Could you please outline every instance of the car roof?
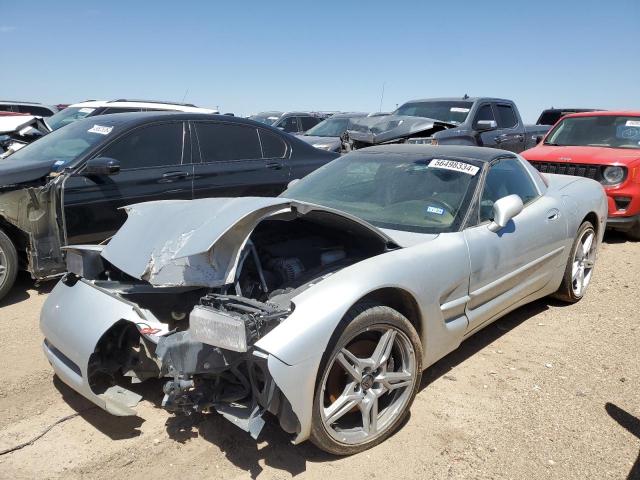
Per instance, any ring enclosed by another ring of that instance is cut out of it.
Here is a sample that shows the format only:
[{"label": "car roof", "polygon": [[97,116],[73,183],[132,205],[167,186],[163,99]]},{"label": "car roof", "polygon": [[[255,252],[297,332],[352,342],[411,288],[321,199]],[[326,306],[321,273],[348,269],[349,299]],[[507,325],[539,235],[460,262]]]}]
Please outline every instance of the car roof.
[{"label": "car roof", "polygon": [[365,112],[340,112],[333,114],[326,119],[341,118],[350,118],[365,117],[369,114]]},{"label": "car roof", "polygon": [[640,116],[640,111],[592,111],[591,112],[587,112],[571,113],[562,118],[576,117],[599,116]]},{"label": "car roof", "polygon": [[198,107],[190,104],[168,103],[156,101],[134,100],[118,99],[120,100],[103,101],[105,100],[93,100],[72,104],[67,108],[99,108],[112,107],[135,108],[143,108],[156,109],[160,108],[170,110],[190,112],[215,113],[218,113],[218,110]]},{"label": "car roof", "polygon": [[113,126],[119,129],[130,128],[136,126],[164,120],[190,121],[207,120],[215,120],[223,122],[256,126],[263,128],[270,128],[266,125],[246,118],[225,115],[193,112],[156,111],[154,112],[135,112],[117,113],[88,117],[77,121],[80,122],[101,124]]},{"label": "car roof", "polygon": [[511,157],[517,157],[514,153],[509,151],[484,147],[468,146],[443,145],[435,146],[420,144],[390,144],[370,147],[359,149],[351,153],[359,153],[392,154],[407,155],[436,158],[440,156],[472,159],[482,162],[490,162],[498,158]]},{"label": "car roof", "polygon": [[435,97],[433,98],[427,98],[410,100],[404,103],[424,102],[431,101],[459,101],[474,102],[480,100],[494,102],[501,102],[514,103],[510,100],[501,98],[489,97]]},{"label": "car roof", "polygon": [[0,99],[0,104],[5,105],[14,105],[35,106],[39,106],[51,109],[54,111],[58,109],[54,106],[41,103],[37,102],[23,101],[1,100]]}]

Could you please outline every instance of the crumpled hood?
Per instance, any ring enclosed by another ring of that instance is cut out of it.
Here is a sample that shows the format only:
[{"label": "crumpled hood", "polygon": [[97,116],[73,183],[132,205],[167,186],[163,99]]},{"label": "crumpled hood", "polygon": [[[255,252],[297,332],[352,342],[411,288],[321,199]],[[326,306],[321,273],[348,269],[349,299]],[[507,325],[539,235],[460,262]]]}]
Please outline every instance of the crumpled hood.
[{"label": "crumpled hood", "polygon": [[182,286],[215,287],[233,282],[239,256],[251,233],[261,220],[269,216],[293,212],[304,215],[313,211],[329,212],[348,219],[367,228],[387,243],[393,244],[393,240],[379,229],[353,216],[332,209],[284,198],[241,197],[237,198],[210,198],[195,200],[169,200],[141,203],[125,207],[128,217],[127,221],[102,251],[101,256],[128,275],[148,282],[155,286]]},{"label": "crumpled hood", "polygon": [[319,145],[331,145],[330,151],[339,150],[341,146],[341,142],[340,137],[311,136],[304,135],[300,135],[296,137],[314,146]]},{"label": "crumpled hood", "polygon": [[0,134],[11,133],[22,129],[32,124],[36,118],[35,116],[27,115],[18,115],[14,116],[0,116]]},{"label": "crumpled hood", "polygon": [[4,159],[0,159],[0,188],[18,184],[31,182],[43,177],[51,172],[53,161],[48,160],[41,162],[26,162],[17,160],[13,160],[11,155]]},{"label": "crumpled hood", "polygon": [[392,114],[387,116],[377,117],[366,117],[354,120],[352,123],[352,128],[348,130],[349,137],[357,141],[375,144],[381,143],[399,138],[407,137],[415,133],[432,129],[435,126],[443,126],[447,128],[454,128],[456,125],[429,118],[410,116],[396,115]]}]

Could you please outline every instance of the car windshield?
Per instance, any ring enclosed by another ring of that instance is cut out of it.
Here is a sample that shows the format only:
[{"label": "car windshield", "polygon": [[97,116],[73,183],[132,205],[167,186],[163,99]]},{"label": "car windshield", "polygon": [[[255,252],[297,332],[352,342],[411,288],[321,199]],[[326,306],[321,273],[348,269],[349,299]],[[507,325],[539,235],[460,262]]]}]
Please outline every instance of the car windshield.
[{"label": "car windshield", "polygon": [[95,111],[95,108],[83,107],[68,107],[46,119],[46,123],[51,130],[56,130],[62,127],[85,117]]},{"label": "car windshield", "polygon": [[319,123],[307,131],[304,135],[310,136],[329,137],[339,137],[346,131],[350,121],[350,118],[329,118]]},{"label": "car windshield", "polygon": [[11,155],[12,160],[27,163],[37,163],[49,161],[56,169],[61,169],[76,158],[105,139],[114,127],[91,122],[91,118],[73,124],[61,129],[54,131],[27,145]]},{"label": "car windshield", "polygon": [[640,149],[640,116],[593,115],[595,116],[570,117],[560,121],[552,130],[544,141],[545,145],[566,146],[585,146],[619,148]]},{"label": "car windshield", "polygon": [[272,113],[263,113],[250,116],[249,119],[262,123],[269,125],[273,125],[280,117],[282,113],[274,112]]},{"label": "car windshield", "polygon": [[358,217],[380,228],[423,233],[439,233],[459,230],[469,206],[478,181],[481,164],[476,161],[426,158],[422,156],[385,153],[368,153],[354,152],[341,157],[317,170],[288,188],[281,196],[337,209]]},{"label": "car windshield", "polygon": [[465,121],[472,106],[472,102],[462,101],[426,101],[422,102],[409,102],[399,107],[394,113],[397,115],[402,115],[422,117],[433,119],[448,123],[459,124]]}]

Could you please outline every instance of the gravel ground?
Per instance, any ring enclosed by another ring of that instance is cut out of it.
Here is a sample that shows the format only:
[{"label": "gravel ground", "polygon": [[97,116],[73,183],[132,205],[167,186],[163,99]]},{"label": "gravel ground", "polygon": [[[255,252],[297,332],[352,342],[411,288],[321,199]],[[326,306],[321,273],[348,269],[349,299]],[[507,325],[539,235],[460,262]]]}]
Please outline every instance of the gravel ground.
[{"label": "gravel ground", "polygon": [[0,364],[4,366],[0,391],[0,451],[28,440],[62,417],[78,411],[79,415],[56,426],[33,444],[0,457],[0,478],[147,478],[178,475],[182,478],[357,478],[415,478],[534,479],[541,478],[611,479],[640,478],[640,297],[639,293],[640,243],[626,242],[624,237],[608,234],[602,247],[592,285],[584,301],[568,307],[546,299],[517,310],[469,339],[457,350],[427,370],[410,416],[398,433],[377,448],[349,458],[336,458],[322,453],[309,444],[293,447],[278,427],[267,424],[258,443],[216,414],[185,424],[160,409],[160,382],[141,386],[148,400],[141,403],[138,417],[116,418],[94,407],[55,378],[41,352],[38,316],[51,284],[35,288],[26,277],[0,307]]}]

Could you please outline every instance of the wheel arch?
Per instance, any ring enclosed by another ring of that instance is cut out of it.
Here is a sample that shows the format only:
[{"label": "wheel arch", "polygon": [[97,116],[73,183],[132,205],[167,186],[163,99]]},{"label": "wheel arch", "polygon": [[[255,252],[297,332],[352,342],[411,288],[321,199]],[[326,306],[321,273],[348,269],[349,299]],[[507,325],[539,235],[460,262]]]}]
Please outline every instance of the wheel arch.
[{"label": "wheel arch", "polygon": [[578,229],[584,222],[589,221],[592,225],[596,233],[596,237],[598,236],[600,232],[599,227],[600,229],[600,224],[598,216],[593,210],[586,215],[578,225]]},{"label": "wheel arch", "polygon": [[422,340],[423,328],[422,314],[417,301],[413,295],[405,289],[398,287],[383,287],[372,291],[361,297],[353,304],[351,308],[359,303],[370,302],[375,303],[392,308],[407,318],[414,327]]}]

